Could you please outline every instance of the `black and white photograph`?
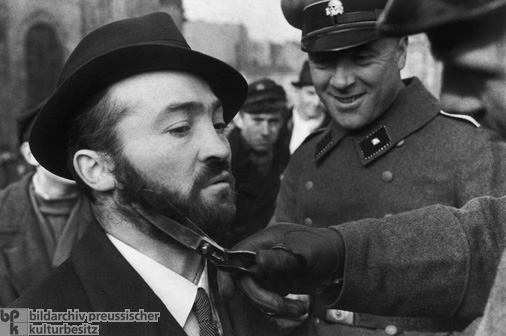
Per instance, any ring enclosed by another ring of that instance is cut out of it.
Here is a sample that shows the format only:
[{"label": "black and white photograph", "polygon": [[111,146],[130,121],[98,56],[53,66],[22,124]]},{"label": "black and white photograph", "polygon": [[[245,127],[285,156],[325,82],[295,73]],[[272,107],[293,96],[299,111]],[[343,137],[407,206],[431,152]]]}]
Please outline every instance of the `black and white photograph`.
[{"label": "black and white photograph", "polygon": [[506,0],[0,0],[0,336],[26,335],[328,336],[505,336],[506,327]]}]

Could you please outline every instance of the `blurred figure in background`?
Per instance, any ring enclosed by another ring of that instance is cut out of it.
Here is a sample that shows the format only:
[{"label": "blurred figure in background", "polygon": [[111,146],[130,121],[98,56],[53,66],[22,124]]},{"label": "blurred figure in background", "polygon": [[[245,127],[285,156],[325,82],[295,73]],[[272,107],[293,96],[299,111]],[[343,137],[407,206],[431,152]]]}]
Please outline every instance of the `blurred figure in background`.
[{"label": "blurred figure in background", "polygon": [[282,87],[270,79],[261,79],[250,84],[247,100],[234,120],[236,127],[228,136],[232,153],[232,173],[236,180],[237,206],[237,212],[226,241],[221,243],[229,247],[265,227],[273,215],[277,195],[279,188],[281,175],[288,162],[289,156],[288,146],[280,138],[280,132],[283,125],[287,107],[286,93]]},{"label": "blurred figure in background", "polygon": [[16,168],[16,164],[18,156],[13,153],[7,148],[0,148],[0,189],[5,187],[17,179],[18,175]]},{"label": "blurred figure in background", "polygon": [[35,169],[27,163],[24,159],[20,152],[17,146],[18,150],[13,150],[7,145],[0,145],[0,190],[6,187],[10,184],[15,182],[22,178],[24,175]]},{"label": "blurred figure in background", "polygon": [[0,307],[5,307],[50,273],[55,268],[68,258],[75,242],[80,238],[91,219],[91,212],[87,201],[81,196],[74,182],[58,177],[40,166],[32,155],[28,141],[31,128],[38,112],[42,106],[41,104],[18,117],[18,130],[21,146],[21,152],[26,161],[36,169],[19,180],[0,192]]},{"label": "blurred figure in background", "polygon": [[292,110],[291,117],[286,122],[288,134],[286,139],[289,141],[289,147],[291,155],[301,145],[308,135],[319,128],[326,127],[331,120],[320,100],[314,88],[309,67],[308,61],[304,61],[303,65],[297,82],[291,82],[295,88],[296,94]]}]

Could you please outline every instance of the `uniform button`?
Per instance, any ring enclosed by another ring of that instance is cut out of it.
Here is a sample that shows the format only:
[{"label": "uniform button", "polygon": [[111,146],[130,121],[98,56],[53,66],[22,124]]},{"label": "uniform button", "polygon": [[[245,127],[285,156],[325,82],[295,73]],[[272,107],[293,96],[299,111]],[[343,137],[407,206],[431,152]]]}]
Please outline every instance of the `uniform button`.
[{"label": "uniform button", "polygon": [[311,188],[312,190],[313,185],[313,182],[312,181],[308,181],[307,183],[306,181],[305,188],[305,189],[309,191]]},{"label": "uniform button", "polygon": [[400,140],[396,145],[398,147],[400,147],[404,145],[405,141],[404,139]]},{"label": "uniform button", "polygon": [[392,172],[388,171],[384,171],[381,176],[381,178],[384,182],[388,183],[392,181],[393,177],[393,176]]},{"label": "uniform button", "polygon": [[385,333],[388,335],[396,335],[398,331],[397,327],[394,325],[388,325],[385,329]]},{"label": "uniform button", "polygon": [[304,224],[307,226],[312,226],[312,219],[308,217],[304,219]]},{"label": "uniform button", "polygon": [[314,321],[315,324],[319,324],[320,323],[320,319],[319,318],[315,318]]}]

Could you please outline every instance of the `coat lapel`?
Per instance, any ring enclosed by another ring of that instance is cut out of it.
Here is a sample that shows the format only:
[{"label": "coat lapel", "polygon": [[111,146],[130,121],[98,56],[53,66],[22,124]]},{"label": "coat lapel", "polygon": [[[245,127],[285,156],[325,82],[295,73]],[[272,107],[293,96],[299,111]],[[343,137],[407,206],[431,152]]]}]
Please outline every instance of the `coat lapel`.
[{"label": "coat lapel", "polygon": [[124,312],[127,308],[134,313],[142,309],[146,312],[160,312],[158,323],[132,323],[100,323],[100,334],[129,335],[165,335],[186,336],[185,332],[169,312],[161,301],[138,274],[123,257],[112,244],[98,224],[93,222],[72,254],[72,262],[86,292],[93,311],[102,312]]}]

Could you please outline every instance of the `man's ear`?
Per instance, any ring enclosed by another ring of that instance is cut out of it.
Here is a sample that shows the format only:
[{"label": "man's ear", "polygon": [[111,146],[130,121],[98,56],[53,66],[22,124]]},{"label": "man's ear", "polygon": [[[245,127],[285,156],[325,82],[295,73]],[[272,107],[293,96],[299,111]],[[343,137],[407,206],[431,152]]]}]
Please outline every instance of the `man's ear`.
[{"label": "man's ear", "polygon": [[406,63],[407,55],[407,50],[409,41],[407,36],[400,38],[397,48],[398,58],[397,56],[398,62],[398,69],[401,70],[405,67]]},{"label": "man's ear", "polygon": [[30,165],[35,167],[39,166],[39,164],[36,160],[32,154],[30,147],[28,142],[26,141],[27,142],[23,142],[20,147],[20,151],[23,157]]},{"label": "man's ear", "polygon": [[236,115],[233,120],[233,122],[236,127],[240,129],[243,129],[244,125],[244,120],[243,115],[242,113],[244,112],[239,111]]},{"label": "man's ear", "polygon": [[95,151],[83,149],[76,152],[73,161],[74,169],[81,179],[91,188],[98,191],[107,191],[115,188],[115,179],[111,171],[113,167],[108,157],[100,154]]}]

